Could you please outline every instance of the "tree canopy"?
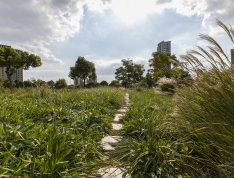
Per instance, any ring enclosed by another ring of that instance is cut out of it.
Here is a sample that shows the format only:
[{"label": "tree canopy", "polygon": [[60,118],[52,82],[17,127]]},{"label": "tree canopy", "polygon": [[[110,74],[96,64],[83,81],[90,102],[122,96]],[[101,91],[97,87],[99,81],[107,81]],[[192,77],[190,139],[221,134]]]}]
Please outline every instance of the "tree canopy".
[{"label": "tree canopy", "polygon": [[15,72],[16,74],[16,69],[24,68],[22,69],[27,70],[31,67],[38,67],[42,65],[41,59],[40,57],[33,54],[29,54],[28,52],[21,52],[20,56],[13,48],[7,47],[4,48],[0,47],[0,67],[6,67],[6,71],[7,77],[9,81],[9,87],[12,91],[12,76]]},{"label": "tree canopy", "polygon": [[96,80],[97,76],[96,75],[96,70],[94,64],[92,62],[88,61],[83,57],[79,56],[76,62],[75,61],[75,65],[74,67],[70,67],[69,77],[74,80],[77,77],[81,78],[84,82],[83,82],[84,84],[84,88],[85,86],[85,82],[87,78],[91,79],[92,80]]},{"label": "tree canopy", "polygon": [[67,87],[67,84],[65,79],[58,79],[60,80],[56,81],[55,86],[56,89],[62,89]]},{"label": "tree canopy", "polygon": [[103,81],[100,82],[100,85],[103,86],[108,86],[108,82],[103,80]]},{"label": "tree canopy", "polygon": [[157,52],[153,52],[152,55],[153,58],[151,59],[149,59],[149,66],[152,67],[153,67],[154,72],[157,72],[161,70],[166,70],[170,69],[169,65],[170,66],[172,62],[172,60],[177,61],[177,59],[175,55],[174,54],[172,55],[169,53],[165,53],[158,51]]},{"label": "tree canopy", "polygon": [[123,83],[126,88],[127,84],[140,82],[142,80],[144,71],[145,71],[144,67],[145,66],[141,64],[137,64],[133,63],[133,61],[129,59],[122,59],[121,61],[123,64],[124,65],[118,68],[117,67],[115,74],[116,74],[115,78],[119,81]]}]

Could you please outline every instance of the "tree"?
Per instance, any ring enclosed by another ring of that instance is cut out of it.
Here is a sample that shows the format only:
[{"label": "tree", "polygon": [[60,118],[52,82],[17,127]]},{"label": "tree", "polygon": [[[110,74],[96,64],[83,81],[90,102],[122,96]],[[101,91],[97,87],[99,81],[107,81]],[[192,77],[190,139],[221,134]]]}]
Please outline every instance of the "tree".
[{"label": "tree", "polygon": [[155,73],[156,72],[160,70],[167,70],[170,68],[167,66],[171,65],[172,61],[172,60],[177,61],[177,59],[175,55],[174,54],[172,55],[169,53],[164,53],[159,51],[157,52],[153,52],[152,55],[153,58],[149,60],[149,66],[152,67],[153,67]]},{"label": "tree", "polygon": [[6,71],[7,77],[9,81],[9,87],[12,91],[12,76],[15,72],[16,74],[16,69],[22,68],[25,70],[27,70],[31,67],[38,67],[42,65],[42,63],[40,57],[33,54],[28,55],[30,54],[27,52],[21,52],[21,55],[18,54],[13,48],[7,47],[4,48],[0,47],[0,67],[6,67]]},{"label": "tree", "polygon": [[0,88],[4,87],[3,86],[4,80],[1,76],[0,78]]},{"label": "tree", "polygon": [[33,87],[33,83],[29,80],[27,81],[22,82],[24,83],[24,87],[28,88],[29,87]]},{"label": "tree", "polygon": [[15,87],[18,88],[23,88],[24,86],[24,84],[21,80],[17,79],[13,82],[15,82]]},{"label": "tree", "polygon": [[103,86],[108,86],[108,82],[103,80],[104,81],[100,82],[100,85]]},{"label": "tree", "polygon": [[47,84],[50,88],[54,88],[54,86],[55,84],[53,80],[51,80],[47,82]]},{"label": "tree", "polygon": [[[169,66],[172,64],[173,61],[179,62],[174,54],[172,55],[169,53],[158,52],[160,51],[157,52],[153,52],[152,55],[153,58],[151,59],[149,59],[149,66],[153,68],[148,72],[152,73],[156,81],[159,77],[167,76],[165,77],[170,78],[172,75],[173,71],[172,71]],[[174,66],[176,66],[176,63],[174,63]]]},{"label": "tree", "polygon": [[147,84],[149,88],[153,86],[154,82],[154,80],[151,73],[148,71],[145,78]]},{"label": "tree", "polygon": [[43,86],[47,84],[46,82],[40,79],[37,79],[37,80],[34,78],[31,79],[31,80],[34,86],[37,87]]},{"label": "tree", "polygon": [[128,59],[122,59],[121,61],[123,64],[124,65],[116,69],[116,73],[115,71],[116,77],[115,77],[118,81],[122,82],[126,89],[127,84],[140,82],[142,80],[143,76],[142,76],[145,70],[143,67],[144,67],[144,65],[138,64],[134,64],[132,60]]},{"label": "tree", "polygon": [[112,82],[108,85],[110,86],[115,87],[120,87],[121,85],[120,86],[119,81],[115,80],[111,81]]},{"label": "tree", "polygon": [[60,80],[56,81],[55,86],[56,89],[60,89],[68,87],[67,86],[67,84],[65,79],[58,79]]},{"label": "tree", "polygon": [[74,67],[70,67],[69,77],[74,80],[76,76],[77,77],[78,77],[82,79],[83,79],[84,86],[85,88],[85,82],[87,78],[91,79],[92,80],[96,80],[97,76],[96,77],[96,72],[94,64],[92,62],[88,61],[83,57],[79,56],[76,62]]}]

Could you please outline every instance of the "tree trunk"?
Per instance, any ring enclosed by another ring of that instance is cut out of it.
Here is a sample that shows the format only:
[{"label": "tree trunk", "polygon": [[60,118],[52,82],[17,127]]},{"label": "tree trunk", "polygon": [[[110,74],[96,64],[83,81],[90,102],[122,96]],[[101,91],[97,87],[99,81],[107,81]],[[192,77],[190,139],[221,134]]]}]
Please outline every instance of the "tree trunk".
[{"label": "tree trunk", "polygon": [[85,78],[84,80],[84,89],[85,87]]}]

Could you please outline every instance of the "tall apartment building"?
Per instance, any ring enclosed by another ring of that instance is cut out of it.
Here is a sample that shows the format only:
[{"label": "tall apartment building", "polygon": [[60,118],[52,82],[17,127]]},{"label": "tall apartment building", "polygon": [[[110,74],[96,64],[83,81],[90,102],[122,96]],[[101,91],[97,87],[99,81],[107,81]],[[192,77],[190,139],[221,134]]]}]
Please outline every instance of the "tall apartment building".
[{"label": "tall apartment building", "polygon": [[[18,79],[22,81],[23,81],[23,70],[21,67],[20,69],[16,69],[16,74],[15,72],[12,76],[12,80],[14,80]],[[0,77],[1,77],[5,80],[7,80],[8,79],[5,71],[6,71],[6,67],[2,67],[4,68],[0,68]],[[0,44],[0,47],[4,48],[7,47],[12,47],[10,46]],[[15,50],[20,56],[22,51],[17,49],[16,49]]]},{"label": "tall apartment building", "polygon": [[163,52],[167,53],[167,52],[171,53],[171,41],[164,41],[166,42],[163,41],[159,43],[158,44],[157,51]]},{"label": "tall apartment building", "polygon": [[231,49],[231,62],[233,66],[234,64],[234,49]]},{"label": "tall apartment building", "polygon": [[[171,41],[163,41],[159,43],[158,44],[157,51],[163,52],[164,53],[168,53],[168,51],[171,55]],[[171,65],[169,64],[167,65],[166,66],[167,69],[171,69]]]}]

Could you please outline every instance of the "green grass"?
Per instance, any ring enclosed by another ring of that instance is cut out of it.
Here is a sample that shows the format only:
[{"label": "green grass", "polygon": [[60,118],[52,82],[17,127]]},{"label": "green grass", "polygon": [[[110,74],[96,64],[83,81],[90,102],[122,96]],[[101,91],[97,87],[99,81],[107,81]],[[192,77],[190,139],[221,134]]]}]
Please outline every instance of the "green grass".
[{"label": "green grass", "polygon": [[95,169],[102,164],[102,157],[103,150],[98,143],[104,134],[108,133],[111,127],[110,122],[113,118],[116,109],[119,109],[124,100],[125,93],[117,89],[104,88],[87,90],[52,90],[43,88],[41,89],[35,89],[19,90],[12,94],[5,92],[0,97],[0,118],[1,122],[0,131],[0,175],[7,177],[53,177],[86,176],[95,173]]}]

